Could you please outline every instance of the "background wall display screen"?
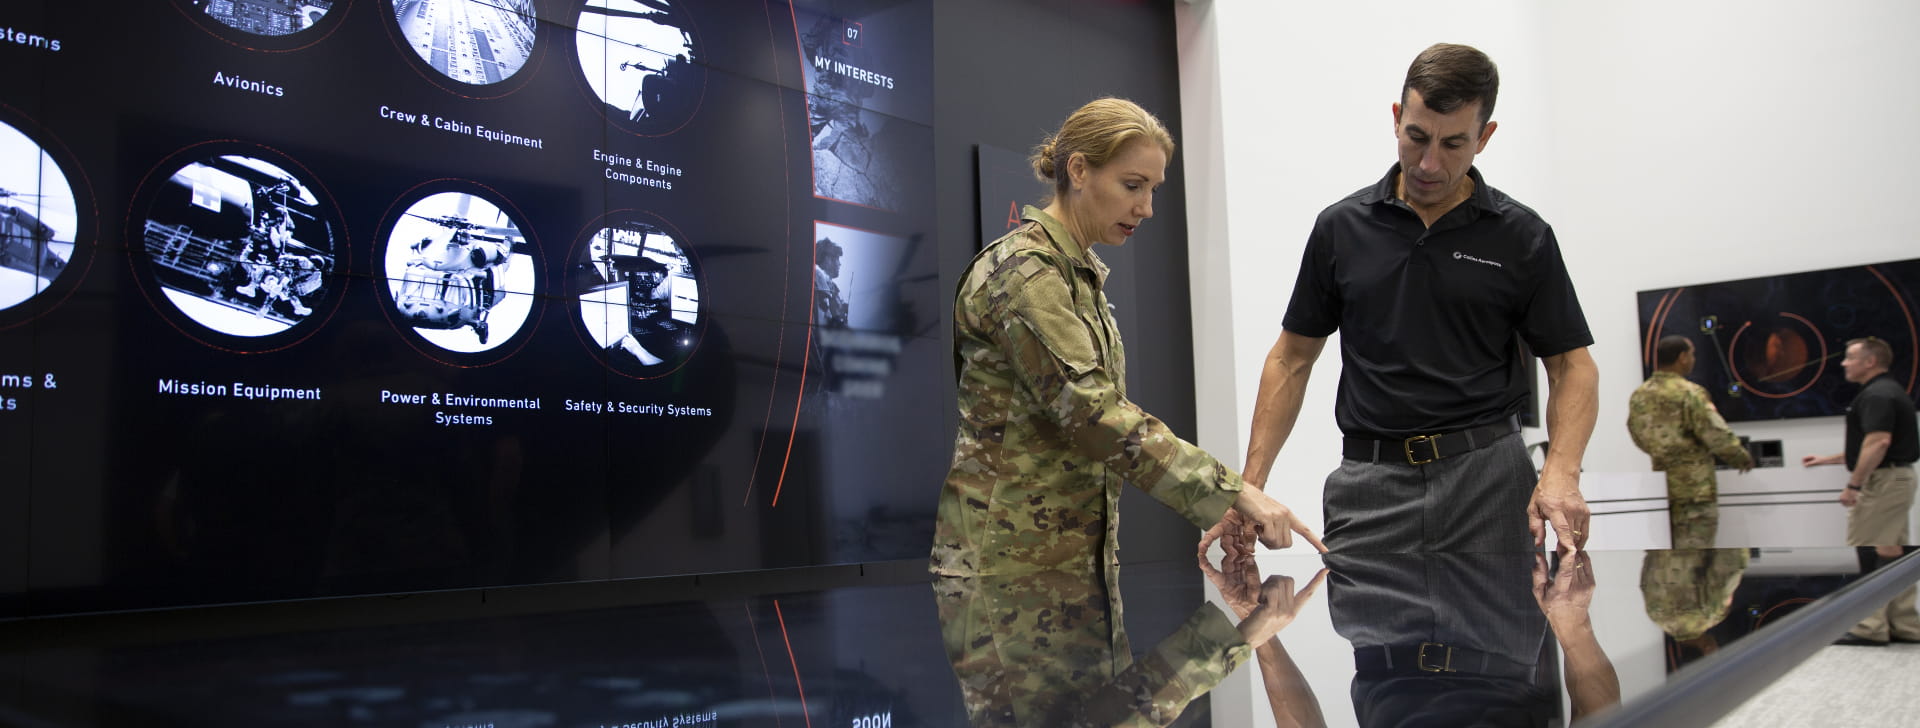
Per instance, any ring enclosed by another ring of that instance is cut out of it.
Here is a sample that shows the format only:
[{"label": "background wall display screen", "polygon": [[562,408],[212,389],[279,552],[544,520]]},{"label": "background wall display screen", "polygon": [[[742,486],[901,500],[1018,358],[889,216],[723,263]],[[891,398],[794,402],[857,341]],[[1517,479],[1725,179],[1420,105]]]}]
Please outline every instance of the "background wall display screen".
[{"label": "background wall display screen", "polygon": [[0,616],[862,562],[923,556],[948,449],[940,404],[951,396],[932,236],[931,3],[719,0],[166,0],[107,8],[60,2],[8,3],[0,75]]},{"label": "background wall display screen", "polygon": [[1665,335],[1687,336],[1695,345],[1696,363],[1691,379],[1705,386],[1721,414],[1729,421],[1740,421],[1842,415],[1860,387],[1846,381],[1840,363],[1849,341],[1872,336],[1887,341],[1894,355],[1890,374],[1911,396],[1920,382],[1920,308],[1916,308],[1916,292],[1920,292],[1920,259],[1638,292],[1643,373],[1651,374],[1655,364],[1654,345]]}]

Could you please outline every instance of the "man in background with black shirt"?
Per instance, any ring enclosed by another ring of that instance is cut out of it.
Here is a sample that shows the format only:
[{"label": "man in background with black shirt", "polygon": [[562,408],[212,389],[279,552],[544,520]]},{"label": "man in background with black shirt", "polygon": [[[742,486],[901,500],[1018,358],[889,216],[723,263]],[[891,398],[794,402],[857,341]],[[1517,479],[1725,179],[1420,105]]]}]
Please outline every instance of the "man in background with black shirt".
[{"label": "man in background with black shirt", "polygon": [[[1334,551],[1508,551],[1539,547],[1550,522],[1566,550],[1585,546],[1590,511],[1579,489],[1580,464],[1595,422],[1598,370],[1587,349],[1593,341],[1551,228],[1535,212],[1485,183],[1473,161],[1497,129],[1491,117],[1498,89],[1498,69],[1485,54],[1469,46],[1437,43],[1412,62],[1393,112],[1398,161],[1380,180],[1323,210],[1310,234],[1281,334],[1263,368],[1244,471],[1245,482],[1259,488],[1298,416],[1311,369],[1330,334],[1341,332],[1342,371],[1335,416],[1344,436],[1342,465],[1325,482],[1326,545]],[[1516,416],[1528,400],[1531,363],[1520,343],[1543,360],[1551,387],[1545,416],[1552,442],[1543,472],[1537,473],[1519,436]],[[1237,530],[1230,521],[1208,536]]]},{"label": "man in background with black shirt", "polygon": [[[1802,457],[1803,467],[1844,464],[1850,474],[1838,500],[1849,509],[1846,536],[1848,545],[1872,548],[1876,557],[1870,568],[1899,557],[1908,538],[1908,514],[1916,491],[1916,475],[1912,465],[1920,456],[1920,428],[1912,396],[1889,373],[1893,358],[1891,348],[1885,341],[1871,337],[1849,341],[1841,365],[1847,381],[1864,385],[1850,404],[1845,417],[1845,453]],[[1890,640],[1920,643],[1920,615],[1916,615],[1916,589],[1910,586],[1891,602],[1853,627],[1836,645],[1886,645]]]}]

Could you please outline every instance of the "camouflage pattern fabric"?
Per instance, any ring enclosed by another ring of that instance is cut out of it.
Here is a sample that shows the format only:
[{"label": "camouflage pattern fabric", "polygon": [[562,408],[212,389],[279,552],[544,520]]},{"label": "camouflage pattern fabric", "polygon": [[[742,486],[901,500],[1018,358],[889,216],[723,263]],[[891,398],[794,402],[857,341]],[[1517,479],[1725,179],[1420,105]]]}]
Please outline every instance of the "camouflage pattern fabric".
[{"label": "camouflage pattern fabric", "polygon": [[1667,551],[1648,551],[1643,558],[1640,584],[1647,617],[1674,639],[1684,641],[1697,638],[1726,618],[1731,600],[1749,563],[1749,552],[1745,549],[1678,549]]},{"label": "camouflage pattern fabric", "polygon": [[1086,570],[1031,571],[1017,576],[951,577],[933,579],[945,647],[959,682],[972,726],[1164,726],[1174,721],[1191,701],[1212,689],[1252,654],[1231,620],[1216,607],[1205,603],[1178,629],[1138,661],[1132,660],[1117,594],[1102,575]]},{"label": "camouflage pattern fabric", "polygon": [[1670,523],[1674,548],[1711,548],[1717,525],[1717,488],[1714,459],[1716,455],[1737,467],[1751,467],[1751,457],[1712,405],[1704,388],[1670,372],[1656,372],[1634,391],[1629,400],[1628,430],[1637,447],[1651,456],[1653,469],[1665,471],[1670,505]]},{"label": "camouflage pattern fabric", "polygon": [[1131,481],[1202,529],[1217,524],[1243,487],[1238,474],[1176,435],[1125,398],[1124,349],[1101,288],[1108,270],[1097,256],[1075,244],[1058,221],[1030,205],[1024,212],[1025,223],[978,254],[960,282],[953,312],[960,421],[951,466],[941,493],[930,570],[948,576],[1007,574],[1065,566],[1096,571],[1117,561],[1118,502],[1123,481]]}]

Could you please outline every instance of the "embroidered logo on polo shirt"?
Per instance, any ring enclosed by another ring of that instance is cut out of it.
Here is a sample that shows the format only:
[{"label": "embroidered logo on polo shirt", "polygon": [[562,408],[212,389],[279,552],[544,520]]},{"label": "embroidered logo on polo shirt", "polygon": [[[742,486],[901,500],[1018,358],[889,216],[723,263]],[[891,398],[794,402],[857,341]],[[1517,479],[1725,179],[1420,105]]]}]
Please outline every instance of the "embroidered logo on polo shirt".
[{"label": "embroidered logo on polo shirt", "polygon": [[1457,260],[1465,260],[1500,268],[1504,267],[1501,263],[1480,258],[1457,251],[1454,251],[1452,257]]}]

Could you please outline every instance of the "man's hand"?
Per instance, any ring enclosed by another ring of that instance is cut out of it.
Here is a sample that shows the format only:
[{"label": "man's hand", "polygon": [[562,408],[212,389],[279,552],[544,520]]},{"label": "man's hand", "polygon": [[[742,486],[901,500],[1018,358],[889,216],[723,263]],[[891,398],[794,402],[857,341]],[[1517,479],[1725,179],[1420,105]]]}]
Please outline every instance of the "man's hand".
[{"label": "man's hand", "polygon": [[1861,492],[1850,487],[1843,487],[1839,497],[1839,501],[1844,507],[1851,508],[1858,504],[1858,495]]},{"label": "man's hand", "polygon": [[1255,554],[1254,547],[1258,533],[1238,510],[1229,509],[1221,521],[1204,533],[1198,545],[1197,554],[1203,561],[1207,558],[1208,549],[1216,540],[1220,543],[1225,553],[1223,562],[1232,563],[1244,558],[1250,558]]},{"label": "man's hand", "polygon": [[1215,585],[1230,608],[1242,620],[1238,628],[1248,644],[1257,646],[1267,641],[1294,620],[1327,578],[1328,570],[1323,566],[1306,586],[1295,592],[1293,578],[1276,574],[1262,582],[1254,559],[1249,558],[1236,562],[1224,562],[1227,570],[1223,573],[1201,557],[1200,565],[1207,578]]},{"label": "man's hand", "polygon": [[1257,535],[1258,541],[1269,548],[1284,549],[1292,546],[1292,536],[1296,533],[1302,536],[1320,552],[1325,553],[1327,549],[1317,536],[1303,523],[1297,519],[1289,508],[1266,495],[1263,491],[1252,488],[1244,488],[1234,502],[1232,510],[1239,512],[1244,521],[1243,532],[1248,525]]},{"label": "man's hand", "polygon": [[1537,484],[1528,507],[1529,527],[1536,548],[1544,546],[1546,526],[1550,523],[1557,535],[1560,549],[1571,552],[1584,548],[1589,536],[1590,509],[1579,489],[1577,475],[1570,476],[1546,471]]},{"label": "man's hand", "polygon": [[1550,576],[1547,556],[1543,553],[1536,554],[1536,562],[1533,574],[1533,591],[1537,604],[1549,621],[1558,624],[1577,624],[1588,619],[1595,585],[1590,556],[1587,552],[1571,552],[1562,550],[1559,572]]}]

